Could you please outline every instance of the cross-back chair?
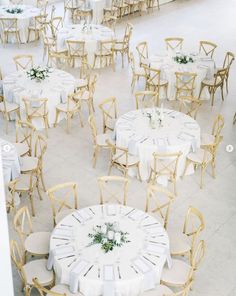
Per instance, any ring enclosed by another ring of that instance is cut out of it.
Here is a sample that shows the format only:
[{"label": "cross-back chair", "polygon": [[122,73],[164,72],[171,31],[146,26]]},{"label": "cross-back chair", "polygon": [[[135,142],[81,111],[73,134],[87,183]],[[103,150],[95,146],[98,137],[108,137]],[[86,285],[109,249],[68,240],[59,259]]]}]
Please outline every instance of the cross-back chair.
[{"label": "cross-back chair", "polygon": [[32,154],[32,147],[34,134],[36,130],[34,126],[30,123],[26,121],[18,120],[16,123],[16,143],[14,143],[14,147],[15,146],[19,156],[24,156],[28,154],[30,157]]},{"label": "cross-back chair", "polygon": [[165,38],[166,50],[169,51],[169,50],[174,51],[181,51],[183,47],[183,45],[184,39],[180,37],[168,37],[170,38]]},{"label": "cross-back chair", "polygon": [[140,109],[158,107],[159,105],[159,97],[157,92],[153,91],[139,91],[135,93],[136,105],[136,109]]},{"label": "cross-back chair", "polygon": [[147,61],[149,57],[148,48],[148,43],[145,41],[141,42],[136,46],[137,53],[138,51],[139,59],[139,65],[142,66],[143,64],[147,64]]},{"label": "cross-back chair", "polygon": [[2,27],[3,37],[3,42],[4,44],[9,42],[9,36],[15,36],[15,40],[17,41],[18,45],[21,43],[20,33],[18,25],[18,19],[16,18],[0,18],[0,23]]},{"label": "cross-back chair", "polygon": [[222,67],[227,69],[226,79],[225,77],[226,88],[227,94],[228,92],[228,87],[229,87],[228,83],[229,79],[229,75],[232,64],[233,63],[235,59],[235,55],[231,52],[227,52],[225,56],[224,62]]},{"label": "cross-back chair", "polygon": [[146,74],[144,68],[137,65],[133,54],[134,53],[130,52],[130,57],[129,57],[131,65],[132,73],[132,80],[131,84],[132,92],[133,92],[136,82],[142,77],[142,78],[146,78]]},{"label": "cross-back chair", "polygon": [[76,8],[73,13],[73,23],[83,23],[81,22],[87,23],[91,23],[91,22],[93,18],[93,9],[80,7],[81,8]]},{"label": "cross-back chair", "polygon": [[85,49],[85,41],[77,40],[68,40],[66,41],[68,49],[68,53],[72,67],[75,67],[75,62],[77,59],[81,61],[81,63],[87,63],[87,53]]},{"label": "cross-back chair", "polygon": [[28,38],[27,42],[31,41],[30,40],[31,34],[32,32],[34,35],[34,40],[38,40],[40,36],[40,31],[44,29],[47,24],[47,18],[48,16],[46,12],[47,11],[43,12],[38,16],[37,16],[32,19],[28,28]]},{"label": "cross-back chair", "polygon": [[99,105],[99,109],[100,109],[102,113],[103,123],[103,133],[105,133],[108,131],[112,131],[114,130],[115,122],[117,118],[117,107],[116,98],[114,97],[109,97],[101,102]]},{"label": "cross-back chair", "polygon": [[98,45],[98,52],[97,50],[94,54],[94,59],[93,68],[95,68],[97,60],[98,58],[100,67],[101,69],[104,65],[107,66],[111,65],[113,70],[114,71],[115,71],[114,52],[115,40],[113,39],[110,40],[100,41]]},{"label": "cross-back chair", "polygon": [[201,133],[201,147],[205,147],[206,149],[210,144],[210,146],[214,144],[215,140],[216,136],[217,137],[221,138],[222,137],[221,133],[224,126],[224,118],[222,115],[218,114],[215,118],[213,124],[211,134],[203,133]]},{"label": "cross-back chair", "polygon": [[195,82],[197,75],[196,73],[184,72],[175,72],[176,80],[175,89],[176,87],[175,99],[177,99],[181,96],[192,96],[193,98],[193,94],[195,87]]},{"label": "cross-back chair", "polygon": [[202,54],[203,54],[211,58],[213,58],[214,53],[216,48],[217,48],[217,45],[214,43],[207,41],[200,41],[199,44],[199,53]]},{"label": "cross-back chair", "polygon": [[33,56],[31,55],[18,55],[13,58],[13,59],[15,63],[17,72],[19,70],[24,70],[29,69],[33,67]]},{"label": "cross-back chair", "polygon": [[178,97],[179,109],[179,111],[185,113],[185,114],[190,116],[195,119],[196,119],[199,109],[202,104],[202,102],[198,99],[191,96],[182,96],[182,95]]},{"label": "cross-back chair", "polygon": [[58,32],[63,26],[63,21],[62,17],[58,16],[57,17],[53,17],[50,21],[50,22],[49,26],[50,24],[51,33],[53,38],[56,38]]},{"label": "cross-back chair", "polygon": [[10,181],[7,186],[6,191],[6,205],[7,213],[10,213],[12,210],[14,214],[15,212],[17,207],[19,206],[20,202],[20,198],[18,194],[16,192],[16,184],[20,181],[17,179],[13,179],[15,180]]}]

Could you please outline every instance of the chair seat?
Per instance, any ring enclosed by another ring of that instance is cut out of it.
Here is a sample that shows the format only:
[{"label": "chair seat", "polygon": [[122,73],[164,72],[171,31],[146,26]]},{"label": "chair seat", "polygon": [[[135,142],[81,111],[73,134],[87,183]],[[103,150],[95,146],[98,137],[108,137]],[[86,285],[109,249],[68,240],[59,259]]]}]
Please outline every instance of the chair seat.
[{"label": "chair seat", "polygon": [[98,134],[96,138],[96,142],[98,146],[107,146],[107,145],[106,141],[108,140],[112,142],[111,135],[108,133],[104,133],[106,134]]},{"label": "chair seat", "polygon": [[76,79],[75,86],[75,88],[83,88],[88,86],[88,80],[86,79]]},{"label": "chair seat", "polygon": [[80,98],[81,100],[85,100],[86,101],[90,99],[90,96],[89,91],[86,90],[86,92],[85,90]]},{"label": "chair seat", "polygon": [[19,29],[17,28],[8,28],[4,29],[4,32],[7,33],[14,33],[19,32]]},{"label": "chair seat", "polygon": [[114,48],[115,51],[119,51],[124,50],[128,48],[128,44],[124,44],[123,42],[116,42]]},{"label": "chair seat", "polygon": [[204,158],[204,152],[205,154],[205,160],[207,163],[211,161],[212,159],[212,154],[210,152],[200,148],[201,149],[196,149],[198,150],[194,153],[190,153],[187,155],[187,159],[188,159],[196,163],[201,164],[203,162]]},{"label": "chair seat", "polygon": [[136,66],[134,70],[134,73],[137,75],[142,76],[146,76],[145,70],[141,67]]},{"label": "chair seat", "polygon": [[[49,291],[51,291],[62,294],[66,294],[66,296],[82,296],[82,294],[78,292],[74,293],[71,293],[68,286],[66,285],[64,285],[60,284],[55,286]],[[46,295],[49,296],[49,294]]]},{"label": "chair seat", "polygon": [[213,145],[215,141],[215,137],[213,135],[204,133],[202,134],[201,135],[201,146],[204,146]]},{"label": "chair seat", "polygon": [[164,285],[159,285],[155,287],[155,289],[150,290],[143,293],[142,292],[142,296],[159,296],[172,295],[173,293],[173,291],[171,289]]},{"label": "chair seat", "polygon": [[27,284],[31,285],[33,284],[32,280],[33,278],[37,278],[40,284],[47,286],[52,283],[54,278],[53,271],[49,271],[46,269],[47,261],[46,259],[41,259],[37,260],[34,260],[29,262],[23,266],[24,271],[26,276],[27,282]]},{"label": "chair seat", "polygon": [[3,102],[0,102],[0,110],[1,112],[5,112],[6,111],[7,113],[15,111],[18,109],[19,109],[19,105],[15,103],[13,103],[5,102],[6,109],[5,111],[4,104]]},{"label": "chair seat", "polygon": [[60,103],[62,104],[58,104],[56,107],[56,109],[57,109],[62,112],[72,112],[77,110],[78,109],[79,109],[78,105],[75,104],[77,103],[72,104],[71,102],[68,110],[67,107],[67,103]]},{"label": "chair seat", "polygon": [[102,51],[97,51],[95,52],[95,56],[108,56],[112,55],[112,51],[110,50],[105,50],[107,51],[103,50],[105,51],[100,52]]},{"label": "chair seat", "polygon": [[[207,86],[213,86],[215,83],[215,79],[214,78],[212,79],[205,79],[202,81],[202,85],[203,84]],[[222,82],[221,78],[218,77],[216,82],[216,86],[220,85]]]},{"label": "chair seat", "polygon": [[168,231],[170,242],[170,251],[171,255],[175,255],[182,254],[189,252],[191,249],[191,247],[189,243],[188,239],[186,235],[182,233],[172,233]]},{"label": "chair seat", "polygon": [[[147,80],[147,84],[151,86],[155,86],[154,87],[158,85],[157,83],[159,82],[157,80],[155,83],[155,79],[153,80]],[[160,79],[160,84],[159,85],[162,86],[168,85],[168,81],[163,79]]]},{"label": "chair seat", "polygon": [[16,150],[18,155],[21,156],[22,156],[28,153],[29,152],[29,148],[27,144],[25,143],[15,143],[13,144]]},{"label": "chair seat", "polygon": [[76,209],[63,209],[63,210],[58,213],[57,212],[55,219],[57,225],[62,219],[68,215],[73,213],[75,210]]},{"label": "chair seat", "polygon": [[[128,166],[130,166],[135,165],[139,163],[139,161],[138,157],[134,156],[129,154],[128,157]],[[123,156],[122,156],[116,161],[114,161],[122,165],[126,165],[126,158],[124,154]],[[117,158],[119,155],[120,154],[116,154],[113,156],[113,160]]]},{"label": "chair seat", "polygon": [[[18,177],[19,181],[18,183],[17,181],[16,188],[15,186],[17,192],[18,191],[28,191],[30,188],[30,174],[22,174]],[[35,183],[35,176],[33,179],[33,183]]]},{"label": "chair seat", "polygon": [[161,277],[161,281],[166,284],[180,285],[184,285],[188,280],[190,272],[191,274],[192,267],[188,264],[181,260],[177,259],[172,259],[172,266],[170,270],[168,267],[164,267]]},{"label": "chair seat", "polygon": [[21,172],[29,172],[37,169],[38,165],[38,158],[36,157],[31,157],[27,156],[25,157],[21,157],[20,160],[20,166]]},{"label": "chair seat", "polygon": [[47,255],[49,252],[49,244],[51,233],[49,232],[35,232],[31,234],[26,238],[24,243],[25,249],[28,252],[35,255]]}]

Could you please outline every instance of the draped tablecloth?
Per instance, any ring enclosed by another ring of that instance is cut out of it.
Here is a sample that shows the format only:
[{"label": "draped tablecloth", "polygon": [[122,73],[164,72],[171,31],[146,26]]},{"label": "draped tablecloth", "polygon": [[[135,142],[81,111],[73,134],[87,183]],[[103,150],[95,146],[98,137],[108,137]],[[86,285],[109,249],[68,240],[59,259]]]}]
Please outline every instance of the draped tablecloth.
[{"label": "draped tablecloth", "polygon": [[9,142],[5,140],[0,138],[0,146],[2,154],[3,173],[4,181],[5,184],[9,183],[12,180],[20,176],[20,165],[18,155],[14,145]]},{"label": "draped tablecloth", "polygon": [[[47,98],[48,102],[47,106],[48,108],[48,112],[49,126],[53,126],[55,119],[55,108],[57,104],[62,103],[66,103],[67,95],[74,91],[75,82],[75,78],[70,74],[64,71],[56,69],[50,68],[49,78],[48,76],[44,81],[38,82],[30,79],[27,75],[26,71],[19,71],[15,73],[9,75],[4,78],[3,83],[3,89],[5,98],[9,102],[15,102],[19,104],[21,109],[21,113],[24,119],[24,104],[21,98],[25,97],[34,99],[41,98]],[[33,123],[36,129],[40,129],[44,127],[42,119],[34,119]],[[58,119],[60,120],[63,118],[62,116]]]},{"label": "draped tablecloth", "polygon": [[[16,5],[0,6],[0,18],[17,18],[18,22],[18,26],[20,34],[20,38],[22,43],[26,43],[28,38],[28,29],[31,19],[35,17],[40,15],[40,9],[36,7],[34,7],[30,5],[25,5],[21,4],[23,5]],[[15,14],[9,13],[5,10],[16,8],[16,7],[21,9],[24,11],[21,13]],[[14,35],[12,34],[9,35],[9,41],[12,42],[16,42],[15,37],[10,35]],[[0,25],[0,29],[2,32],[2,28]]]},{"label": "draped tablecloth", "polygon": [[[94,206],[78,210],[64,218],[55,228],[51,236],[50,245],[50,253],[48,261],[48,269],[54,268],[57,278],[57,282],[69,285],[71,292],[75,292],[78,290],[87,296],[97,296],[101,295],[108,296],[131,296],[140,295],[143,291],[154,288],[155,284],[160,282],[160,278],[163,267],[166,261],[171,265],[171,260],[169,250],[169,239],[165,230],[159,221],[145,212],[129,207],[118,205],[107,204]],[[91,239],[88,235],[97,224],[101,226],[108,222],[116,222],[122,232],[128,232],[127,238],[129,242],[120,247],[116,247],[110,252],[106,253],[101,250],[101,245],[90,245]]]},{"label": "draped tablecloth", "polygon": [[[130,153],[139,157],[140,163],[140,174],[142,179],[145,180],[149,178],[150,170],[150,164],[153,159],[153,152],[166,153],[174,153],[183,152],[178,163],[177,176],[181,176],[183,172],[185,164],[186,156],[190,151],[195,151],[200,145],[200,128],[197,122],[192,118],[183,113],[167,109],[163,109],[163,114],[164,118],[161,127],[157,126],[154,130],[150,125],[150,120],[147,115],[156,111],[154,110],[162,110],[159,108],[151,109],[142,109],[129,112],[120,117],[116,122],[115,131],[116,145],[122,147],[128,148]],[[190,169],[187,173],[191,173]]]},{"label": "draped tablecloth", "polygon": [[[161,69],[161,78],[168,80],[168,99],[173,100],[175,99],[176,88],[175,87],[176,83],[176,79],[175,72],[187,72],[196,73],[197,75],[195,82],[194,97],[198,98],[200,90],[201,81],[205,79],[209,79],[213,78],[215,70],[215,65],[214,60],[208,57],[199,56],[195,54],[190,55],[194,61],[193,63],[183,64],[179,64],[172,59],[177,55],[173,53],[175,52],[170,52],[166,55],[158,55],[152,56],[145,62],[149,63],[152,68]],[[211,99],[206,87],[202,93],[201,98],[206,99]],[[164,93],[161,93],[161,97],[165,95]]]},{"label": "draped tablecloth", "polygon": [[97,51],[98,47],[100,41],[104,41],[113,39],[114,37],[114,32],[110,29],[107,27],[100,25],[96,25],[90,24],[92,25],[69,25],[61,29],[58,33],[57,38],[58,42],[57,45],[59,50],[63,50],[67,48],[66,44],[66,40],[76,40],[85,41],[85,48],[88,54],[88,63],[92,65],[93,65],[95,51]]}]

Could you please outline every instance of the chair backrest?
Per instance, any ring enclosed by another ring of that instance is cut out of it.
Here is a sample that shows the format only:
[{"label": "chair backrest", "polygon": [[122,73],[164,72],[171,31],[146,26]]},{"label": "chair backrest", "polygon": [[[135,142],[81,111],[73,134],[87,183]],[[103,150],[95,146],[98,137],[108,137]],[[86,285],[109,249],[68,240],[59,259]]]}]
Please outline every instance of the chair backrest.
[{"label": "chair backrest", "polygon": [[213,57],[215,49],[217,48],[217,45],[211,42],[207,41],[200,41],[199,44],[199,53],[203,53],[205,55],[210,57],[211,58]]},{"label": "chair backrest", "polygon": [[166,50],[171,50],[178,51],[182,50],[183,44],[184,39],[180,37],[168,37],[170,38],[165,38]]},{"label": "chair backrest", "polygon": [[110,202],[110,201],[121,204],[126,205],[127,199],[127,193],[129,182],[128,178],[117,176],[102,176],[104,177],[100,177],[97,179],[99,187],[100,193],[100,204],[102,204]]},{"label": "chair backrest", "polygon": [[193,279],[190,277],[186,284],[185,283],[184,287],[182,287],[180,291],[171,293],[172,294],[167,293],[169,294],[164,294],[161,296],[188,296],[192,285]]},{"label": "chair backrest", "polygon": [[22,69],[24,70],[29,69],[33,67],[33,56],[31,55],[18,55],[13,58],[13,59],[15,63],[17,71]]},{"label": "chair backrest", "polygon": [[108,146],[110,149],[110,156],[111,162],[115,164],[119,164],[119,168],[120,167],[125,170],[128,166],[129,162],[129,156],[128,149],[123,147],[120,147],[110,142],[109,139],[106,142]]},{"label": "chair backrest", "polygon": [[[34,278],[32,279],[33,283],[32,289],[37,291],[39,296],[67,296],[66,293],[61,293],[55,292],[51,290],[48,289],[40,284],[37,278]],[[34,292],[35,294],[35,291]]]},{"label": "chair backrest", "polygon": [[204,240],[201,240],[195,248],[193,252],[191,263],[191,265],[193,268],[193,270],[197,270],[197,269],[205,254],[205,244]]},{"label": "chair backrest", "polygon": [[202,102],[198,99],[196,99],[191,96],[179,96],[178,98],[179,106],[179,110],[180,112],[184,112],[187,115],[191,116],[192,118],[196,119],[199,108],[202,104]]},{"label": "chair backrest", "polygon": [[90,115],[88,119],[88,122],[92,132],[93,140],[94,144],[96,145],[97,129],[95,119],[93,115]]},{"label": "chair backrest", "polygon": [[135,73],[136,71],[135,72],[136,68],[136,62],[132,51],[131,53],[130,51],[129,56],[129,57],[131,65],[132,72]]},{"label": "chair backrest", "polygon": [[87,80],[88,84],[89,84],[92,71],[92,66],[91,68],[90,64],[87,63],[82,61],[82,63],[80,69],[80,78],[86,80]]},{"label": "chair backrest", "polygon": [[32,225],[32,223],[29,211],[27,207],[25,206],[19,209],[18,209],[14,217],[13,223],[15,231],[17,232],[21,240],[21,243],[24,244],[25,239],[29,234],[33,232]]},{"label": "chair backrest", "polygon": [[19,181],[19,179],[15,179],[13,180],[8,183],[6,195],[6,204],[7,212],[10,212],[11,209],[15,210],[15,206],[16,190],[16,186]]},{"label": "chair backrest", "polygon": [[68,47],[68,51],[70,56],[74,56],[79,57],[84,56],[85,52],[85,41],[77,40],[67,40],[66,42]]},{"label": "chair backrest", "polygon": [[21,250],[17,242],[18,241],[12,240],[10,242],[10,246],[11,258],[15,265],[18,271],[22,281],[24,287],[27,283],[25,272],[23,267],[25,263],[25,261],[23,251],[25,250]]},{"label": "chair backrest", "polygon": [[129,43],[132,35],[133,29],[133,25],[129,23],[127,23],[125,30],[125,32],[123,40],[123,46],[129,46]]},{"label": "chair backrest", "polygon": [[28,117],[30,120],[34,118],[41,118],[47,115],[48,111],[47,107],[48,99],[44,98],[32,99],[26,98],[22,98],[23,103],[24,102],[27,119]]},{"label": "chair backrest", "polygon": [[164,224],[164,228],[167,228],[169,217],[171,204],[172,204],[175,198],[174,194],[173,194],[164,188],[162,187],[149,184],[147,188],[146,206],[145,211],[148,212],[155,214],[160,218],[162,219]]},{"label": "chair backrest", "polygon": [[181,152],[175,153],[158,153],[154,152],[153,154],[154,160],[154,170],[158,177],[159,176],[163,175],[170,176],[176,176],[178,164],[179,159],[182,154]]},{"label": "chair backrest", "polygon": [[0,18],[0,22],[2,26],[3,31],[10,32],[16,32],[16,31],[18,28],[18,19],[16,18]]},{"label": "chair backrest", "polygon": [[50,25],[52,36],[55,38],[56,37],[58,32],[63,26],[63,21],[62,17],[58,16],[59,17],[53,17],[50,21]]},{"label": "chair backrest", "polygon": [[32,144],[33,136],[36,130],[34,126],[30,123],[26,121],[24,121],[18,120],[16,123],[16,142],[19,143],[26,143],[29,149],[29,153],[31,154],[32,150]]},{"label": "chair backrest", "polygon": [[102,113],[103,121],[103,129],[105,133],[107,128],[108,130],[109,128],[109,122],[117,118],[117,109],[116,98],[114,97],[110,97],[106,99],[102,101],[103,102],[99,104],[99,107]]},{"label": "chair backrest", "polygon": [[64,0],[64,7],[70,9],[78,7],[78,1],[76,0]]},{"label": "chair backrest", "polygon": [[39,162],[39,164],[42,168],[43,157],[47,149],[47,143],[46,139],[42,134],[38,134],[36,139],[35,144],[34,156],[38,158]]},{"label": "chair backrest", "polygon": [[84,8],[80,7],[80,8],[75,9],[73,15],[73,19],[74,23],[84,21],[90,22],[92,20],[93,16],[93,9]]},{"label": "chair backrest", "polygon": [[69,94],[67,97],[66,106],[66,110],[68,114],[72,113],[77,110],[80,109],[81,105],[81,103],[79,99],[80,99],[84,91],[85,90],[79,90],[74,93]]},{"label": "chair backrest", "polygon": [[135,93],[136,103],[136,109],[143,108],[149,108],[158,107],[159,105],[159,99],[158,92],[154,91],[139,91]]},{"label": "chair backrest", "polygon": [[225,58],[223,64],[223,68],[230,68],[232,64],[235,59],[235,55],[231,52],[227,52],[225,56]]},{"label": "chair backrest", "polygon": [[176,90],[178,93],[178,94],[186,96],[191,95],[192,95],[195,86],[195,82],[197,75],[196,73],[184,72],[175,72],[176,80]]},{"label": "chair backrest", "polygon": [[215,73],[214,86],[218,86],[224,84],[224,82],[227,76],[228,70],[227,68],[225,68],[217,70],[216,75]]},{"label": "chair backrest", "polygon": [[67,182],[69,183],[65,183],[59,184],[47,190],[47,194],[50,200],[53,213],[53,216],[54,224],[56,224],[56,215],[65,209],[78,209],[78,187],[76,183],[72,182]]},{"label": "chair backrest", "polygon": [[218,114],[215,119],[213,124],[212,131],[212,135],[216,136],[220,136],[222,130],[224,126],[224,117],[222,115]]},{"label": "chair backrest", "polygon": [[145,71],[145,72],[147,87],[155,88],[155,90],[159,92],[160,88],[161,72],[161,70],[149,67],[150,66],[146,65],[143,64],[142,66]]},{"label": "chair backrest", "polygon": [[101,55],[105,53],[108,54],[113,54],[113,52],[115,44],[115,40],[113,39],[109,40],[101,41],[98,43],[98,50],[100,54]]},{"label": "chair backrest", "polygon": [[45,30],[44,29],[47,24],[47,16],[49,16],[45,13],[41,13],[40,15],[35,17],[34,20],[34,25],[36,30],[37,28],[41,30]]},{"label": "chair backrest", "polygon": [[147,60],[149,55],[148,52],[148,45],[146,41],[142,42],[140,42],[136,47],[136,49],[139,55],[139,61],[140,67],[143,63],[146,64],[146,60]]}]

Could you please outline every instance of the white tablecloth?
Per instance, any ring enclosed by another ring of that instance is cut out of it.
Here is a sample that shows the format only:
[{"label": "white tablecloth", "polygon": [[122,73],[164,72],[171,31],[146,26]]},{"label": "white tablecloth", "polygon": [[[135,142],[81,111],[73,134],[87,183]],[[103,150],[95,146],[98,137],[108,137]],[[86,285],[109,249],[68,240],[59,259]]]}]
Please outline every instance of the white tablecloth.
[{"label": "white tablecloth", "polygon": [[140,163],[140,170],[141,178],[144,180],[148,179],[150,171],[150,164],[153,158],[153,152],[171,153],[182,152],[182,155],[179,160],[177,174],[179,177],[183,172],[186,156],[190,151],[195,149],[200,146],[200,128],[197,122],[190,117],[182,113],[164,108],[164,115],[163,126],[152,129],[150,126],[150,121],[146,114],[147,112],[152,113],[154,109],[145,109],[143,110],[138,110],[132,111],[120,117],[116,123],[115,130],[116,144],[119,146],[128,148],[130,153],[139,157]]},{"label": "white tablecloth", "polygon": [[[169,55],[161,55],[151,56],[148,62],[152,67],[157,69],[161,69],[161,73],[162,79],[166,79],[168,82],[168,99],[172,100],[176,98],[175,97],[176,87],[175,89],[176,79],[175,72],[192,72],[197,74],[195,83],[194,95],[197,99],[200,91],[201,81],[206,78],[207,79],[211,79],[214,74],[215,64],[213,60],[208,57],[192,56],[194,60],[194,63],[183,64],[179,64],[174,61],[173,58],[176,55],[170,52]],[[210,99],[209,93],[206,88],[204,89],[201,97],[205,99]]]},{"label": "white tablecloth", "polygon": [[94,54],[98,47],[99,42],[112,39],[114,36],[114,32],[110,29],[107,27],[100,25],[89,25],[85,27],[82,25],[68,25],[60,30],[58,33],[58,45],[57,43],[58,49],[62,50],[67,48],[66,45],[66,40],[80,40],[85,41],[85,48],[88,54],[88,61],[92,66],[94,59]]},{"label": "white tablecloth", "polygon": [[[11,5],[7,6],[3,5],[5,6],[0,6],[0,17],[7,18],[17,18],[18,20],[18,26],[20,33],[21,42],[26,44],[28,37],[28,28],[31,19],[39,15],[40,15],[40,9],[37,8],[29,5]],[[23,9],[23,12],[19,14],[12,14],[7,12],[6,9],[10,8],[11,9],[15,7],[17,7]],[[11,42],[16,42],[15,37],[11,36],[9,36],[10,43]],[[0,28],[1,30],[2,32],[2,28]]]},{"label": "white tablecloth", "polygon": [[96,24],[101,24],[103,19],[103,10],[106,6],[106,0],[89,0],[90,5],[93,10],[93,23]]},{"label": "white tablecloth", "polygon": [[0,146],[2,154],[3,171],[4,183],[6,184],[10,182],[12,180],[16,178],[20,175],[20,165],[18,155],[14,145],[9,142],[5,140],[0,138]]},{"label": "white tablecloth", "polygon": [[[23,97],[32,98],[48,98],[48,113],[49,125],[52,126],[55,120],[55,108],[57,104],[61,103],[65,103],[67,99],[67,95],[74,91],[75,80],[73,76],[66,72],[56,69],[51,68],[48,78],[41,82],[37,82],[27,77],[26,71],[19,71],[15,73],[9,75],[4,78],[3,83],[3,87],[4,95],[7,101],[12,102],[20,103],[21,113],[24,119],[24,104],[22,100]],[[37,129],[41,129],[44,125],[42,119],[36,119],[32,122]],[[59,120],[63,118],[61,117]]]},{"label": "white tablecloth", "polygon": [[[119,296],[134,296],[139,295],[145,290],[153,288],[160,280],[162,269],[166,261],[171,265],[171,261],[169,253],[169,241],[168,236],[162,225],[153,217],[142,211],[131,208],[118,205],[106,205],[102,206],[98,205],[76,211],[62,220],[53,231],[50,242],[50,253],[48,264],[49,270],[53,265],[57,278],[57,282],[64,284],[69,284],[71,291],[75,292],[78,288],[85,296],[110,296],[114,295]],[[92,232],[94,226],[99,225],[103,226],[105,222],[118,222],[121,231],[128,232],[128,239],[130,242],[125,244],[119,248],[114,248],[112,252],[105,253],[101,249],[101,245],[96,245],[88,246],[92,241],[87,235]],[[84,276],[88,270],[90,271]]]}]

